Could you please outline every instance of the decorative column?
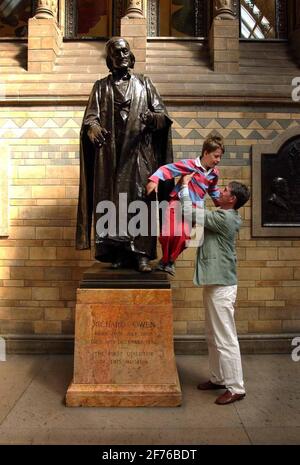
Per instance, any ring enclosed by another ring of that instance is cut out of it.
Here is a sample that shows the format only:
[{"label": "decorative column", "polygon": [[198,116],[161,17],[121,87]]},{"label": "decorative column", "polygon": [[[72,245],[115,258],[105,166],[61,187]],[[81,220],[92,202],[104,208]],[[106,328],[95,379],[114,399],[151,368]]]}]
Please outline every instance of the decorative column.
[{"label": "decorative column", "polygon": [[37,2],[37,6],[36,10],[35,17],[39,19],[46,19],[53,18],[57,19],[58,5],[58,1],[56,0],[38,0]]},{"label": "decorative column", "polygon": [[57,23],[58,9],[58,0],[38,0],[35,15],[34,17],[29,19],[28,30],[28,71],[32,73],[45,73],[52,72],[56,58],[59,52],[62,42],[62,33],[59,28]]},{"label": "decorative column", "polygon": [[239,21],[237,11],[237,0],[212,0],[213,19],[209,34],[209,41],[211,61],[214,71],[221,73],[232,73],[239,71]]},{"label": "decorative column", "polygon": [[143,0],[129,0],[127,3],[127,8],[124,16],[121,20],[121,30],[120,35],[127,39],[136,58],[135,71],[143,73],[146,67],[146,57],[147,35],[147,21],[142,10],[144,9]]},{"label": "decorative column", "polygon": [[215,0],[214,5],[214,17],[218,18],[219,19],[235,19],[234,7],[234,3],[233,0]]},{"label": "decorative column", "polygon": [[129,17],[130,18],[139,18],[144,17],[143,14],[143,5],[141,0],[129,0],[128,3],[125,15]]}]

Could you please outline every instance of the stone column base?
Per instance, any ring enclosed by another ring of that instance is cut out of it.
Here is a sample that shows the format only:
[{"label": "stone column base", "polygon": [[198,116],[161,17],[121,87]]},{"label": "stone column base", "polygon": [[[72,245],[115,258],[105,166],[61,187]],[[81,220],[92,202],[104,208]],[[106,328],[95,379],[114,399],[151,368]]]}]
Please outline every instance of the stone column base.
[{"label": "stone column base", "polygon": [[39,18],[34,17],[29,19],[28,28],[28,71],[31,73],[45,73],[52,72],[55,62],[55,60],[60,50],[62,42],[62,34],[54,18]]},{"label": "stone column base", "polygon": [[181,405],[182,396],[175,361],[173,343],[173,317],[171,289],[114,289],[78,289],[75,320],[75,344],[74,377],[66,395],[66,406],[71,407],[81,406],[102,407],[127,407],[156,406],[173,407]]},{"label": "stone column base", "polygon": [[235,73],[239,72],[239,20],[222,19],[214,18],[210,31],[209,38],[210,53],[212,66],[215,72],[224,73]]},{"label": "stone column base", "polygon": [[135,68],[135,72],[140,73],[144,73],[146,69],[146,58],[147,36],[147,20],[144,18],[129,18],[128,16],[124,16],[121,20],[121,30],[120,35],[126,39],[129,43],[132,51],[134,54],[136,59]]}]

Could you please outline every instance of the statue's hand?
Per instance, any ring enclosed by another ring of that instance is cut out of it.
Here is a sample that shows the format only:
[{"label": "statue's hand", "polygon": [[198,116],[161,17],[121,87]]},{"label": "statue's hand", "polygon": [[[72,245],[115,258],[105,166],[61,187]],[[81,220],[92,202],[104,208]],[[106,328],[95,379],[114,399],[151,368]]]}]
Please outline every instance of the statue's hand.
[{"label": "statue's hand", "polygon": [[145,113],[141,113],[140,116],[140,118],[143,124],[144,124],[148,127],[153,128],[155,124],[155,118],[153,113],[149,110],[148,109]]},{"label": "statue's hand", "polygon": [[106,142],[109,135],[109,132],[104,128],[103,128],[99,125],[94,125],[90,126],[87,132],[87,134],[90,140],[93,144],[98,146],[101,147]]}]

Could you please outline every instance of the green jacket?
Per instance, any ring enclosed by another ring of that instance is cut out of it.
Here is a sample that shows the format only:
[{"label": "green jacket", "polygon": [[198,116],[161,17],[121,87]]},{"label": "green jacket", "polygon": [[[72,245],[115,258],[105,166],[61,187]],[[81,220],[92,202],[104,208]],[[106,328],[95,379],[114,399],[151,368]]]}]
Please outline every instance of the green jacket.
[{"label": "green jacket", "polygon": [[[194,284],[199,285],[233,285],[237,284],[236,266],[236,254],[235,245],[236,235],[240,228],[242,222],[239,213],[234,209],[226,210],[220,209],[215,211],[205,210],[204,217],[204,241],[202,246],[198,247],[195,266],[194,280]],[[190,214],[192,207],[191,201],[189,195],[185,194],[180,198],[185,214]]]}]

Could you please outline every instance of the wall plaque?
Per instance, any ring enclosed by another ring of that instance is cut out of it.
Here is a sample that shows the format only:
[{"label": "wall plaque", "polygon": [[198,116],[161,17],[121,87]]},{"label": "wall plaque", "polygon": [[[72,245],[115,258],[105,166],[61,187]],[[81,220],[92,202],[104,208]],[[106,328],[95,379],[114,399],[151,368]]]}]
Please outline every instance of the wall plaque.
[{"label": "wall plaque", "polygon": [[300,127],[288,130],[276,138],[272,144],[266,144],[253,146],[252,153],[252,184],[253,188],[252,211],[252,232],[253,236],[272,237],[300,237]]}]

